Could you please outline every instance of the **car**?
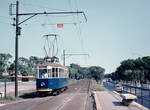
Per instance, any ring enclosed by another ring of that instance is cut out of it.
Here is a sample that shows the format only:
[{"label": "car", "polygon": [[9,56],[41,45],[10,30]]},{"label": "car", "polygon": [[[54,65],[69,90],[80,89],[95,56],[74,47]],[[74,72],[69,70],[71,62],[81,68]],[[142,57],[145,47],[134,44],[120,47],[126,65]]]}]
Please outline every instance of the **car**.
[{"label": "car", "polygon": [[123,86],[120,84],[116,84],[115,87],[115,91],[120,92],[124,91],[123,90]]}]

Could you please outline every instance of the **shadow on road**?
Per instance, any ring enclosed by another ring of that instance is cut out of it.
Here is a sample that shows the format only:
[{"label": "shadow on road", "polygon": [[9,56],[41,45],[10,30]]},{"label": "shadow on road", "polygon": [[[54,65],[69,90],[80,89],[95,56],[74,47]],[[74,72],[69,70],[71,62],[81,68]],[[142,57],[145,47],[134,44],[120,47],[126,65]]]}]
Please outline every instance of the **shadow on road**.
[{"label": "shadow on road", "polygon": [[116,106],[123,106],[120,102],[116,102],[116,101],[112,103]]},{"label": "shadow on road", "polygon": [[24,94],[19,96],[19,97],[24,99],[31,98],[36,98],[37,96],[36,92],[32,92],[28,93],[24,93]]},{"label": "shadow on road", "polygon": [[19,96],[20,98],[27,99],[33,98],[42,97],[55,96],[60,95],[58,94],[52,93],[38,94],[36,93],[38,92],[32,92],[28,93],[25,93]]}]

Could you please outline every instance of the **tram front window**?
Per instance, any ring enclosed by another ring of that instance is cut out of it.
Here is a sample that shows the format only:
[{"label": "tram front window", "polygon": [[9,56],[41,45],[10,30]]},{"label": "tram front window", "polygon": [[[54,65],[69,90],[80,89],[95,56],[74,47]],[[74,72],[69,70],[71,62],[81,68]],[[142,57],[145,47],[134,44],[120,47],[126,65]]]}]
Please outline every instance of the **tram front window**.
[{"label": "tram front window", "polygon": [[47,69],[40,69],[39,72],[39,78],[48,78],[48,76]]}]

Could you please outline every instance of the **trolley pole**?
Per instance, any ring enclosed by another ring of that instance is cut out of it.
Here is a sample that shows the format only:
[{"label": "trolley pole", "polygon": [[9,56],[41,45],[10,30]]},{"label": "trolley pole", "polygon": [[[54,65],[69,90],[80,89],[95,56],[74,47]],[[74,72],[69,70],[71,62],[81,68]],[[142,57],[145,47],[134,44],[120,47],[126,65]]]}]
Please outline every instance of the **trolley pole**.
[{"label": "trolley pole", "polygon": [[16,1],[16,26],[15,24],[16,28],[16,32],[15,45],[15,97],[18,97],[18,25],[19,19],[18,14],[19,6],[18,8],[19,3],[20,2]]}]

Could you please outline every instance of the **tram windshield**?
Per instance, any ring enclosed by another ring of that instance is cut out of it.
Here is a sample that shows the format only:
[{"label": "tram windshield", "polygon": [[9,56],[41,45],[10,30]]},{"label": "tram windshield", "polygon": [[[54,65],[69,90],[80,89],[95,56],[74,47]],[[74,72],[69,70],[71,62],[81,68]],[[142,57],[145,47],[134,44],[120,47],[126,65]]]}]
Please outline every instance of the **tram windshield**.
[{"label": "tram windshield", "polygon": [[48,74],[47,69],[40,69],[39,72],[39,78],[48,78]]}]

